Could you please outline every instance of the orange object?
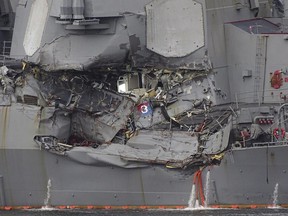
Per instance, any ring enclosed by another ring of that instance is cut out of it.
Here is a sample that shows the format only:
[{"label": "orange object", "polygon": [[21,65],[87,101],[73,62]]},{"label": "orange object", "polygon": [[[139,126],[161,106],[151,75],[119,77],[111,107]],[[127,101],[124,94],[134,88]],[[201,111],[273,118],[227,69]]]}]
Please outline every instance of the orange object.
[{"label": "orange object", "polygon": [[206,204],[205,203],[205,198],[203,190],[202,177],[202,171],[200,170],[198,170],[194,175],[193,185],[194,183],[196,187],[196,192],[197,196],[200,196],[200,200],[202,205]]},{"label": "orange object", "polygon": [[270,81],[271,83],[271,87],[273,87],[275,89],[279,89],[283,84],[283,80],[281,70],[276,70],[273,74]]},{"label": "orange object", "polygon": [[6,206],[5,205],[4,210],[12,210],[12,207],[8,206]]}]

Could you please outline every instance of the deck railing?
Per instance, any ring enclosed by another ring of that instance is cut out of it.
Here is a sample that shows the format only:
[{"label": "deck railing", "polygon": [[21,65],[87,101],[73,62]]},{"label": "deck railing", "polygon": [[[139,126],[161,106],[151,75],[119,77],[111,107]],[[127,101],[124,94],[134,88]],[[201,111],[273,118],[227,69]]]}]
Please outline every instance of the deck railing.
[{"label": "deck railing", "polygon": [[254,143],[253,146],[254,147],[271,146],[279,146],[288,145],[288,141],[286,140],[284,141],[278,141],[268,142]]}]

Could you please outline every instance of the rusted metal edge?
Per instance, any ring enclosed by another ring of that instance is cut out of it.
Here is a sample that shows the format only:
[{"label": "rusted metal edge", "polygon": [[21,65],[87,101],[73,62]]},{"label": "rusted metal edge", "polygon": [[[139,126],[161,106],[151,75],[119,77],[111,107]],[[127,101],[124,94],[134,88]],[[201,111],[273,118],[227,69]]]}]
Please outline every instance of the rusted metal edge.
[{"label": "rusted metal edge", "polygon": [[[132,210],[137,209],[137,210],[141,209],[145,210],[146,209],[167,209],[175,210],[187,209],[187,210],[191,209],[186,206],[180,205],[166,205],[152,206],[148,205],[132,206],[125,205],[119,206],[114,206],[106,205],[102,206],[92,205],[79,206],[75,205],[60,205],[58,206],[51,206],[47,207],[39,206],[2,206],[1,205],[0,210],[4,210],[8,211],[13,210],[17,210],[38,209],[53,209],[57,210],[70,209],[98,209],[115,210],[119,210],[123,209]],[[271,208],[275,208],[273,205],[269,204],[237,204],[222,204],[220,205],[210,205],[206,208],[209,209],[244,209]],[[282,205],[277,205],[277,208],[288,208],[288,204],[280,204]]]}]

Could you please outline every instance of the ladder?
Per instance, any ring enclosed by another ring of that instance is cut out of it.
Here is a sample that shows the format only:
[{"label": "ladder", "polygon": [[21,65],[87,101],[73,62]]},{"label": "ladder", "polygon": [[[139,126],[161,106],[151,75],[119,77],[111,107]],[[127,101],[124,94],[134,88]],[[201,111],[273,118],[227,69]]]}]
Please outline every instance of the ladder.
[{"label": "ladder", "polygon": [[256,54],[255,63],[254,82],[254,89],[253,102],[255,103],[259,103],[261,102],[261,98],[260,100],[262,90],[261,85],[264,79],[264,75],[266,54],[266,37],[264,36],[257,36],[256,41]]}]

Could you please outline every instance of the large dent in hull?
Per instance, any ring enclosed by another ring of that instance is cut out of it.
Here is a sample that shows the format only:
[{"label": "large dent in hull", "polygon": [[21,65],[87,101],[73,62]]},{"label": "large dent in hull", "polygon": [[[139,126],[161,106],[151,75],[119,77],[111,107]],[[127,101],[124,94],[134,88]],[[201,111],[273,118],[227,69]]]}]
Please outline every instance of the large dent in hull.
[{"label": "large dent in hull", "polygon": [[[199,151],[199,144],[196,137],[193,138],[188,132],[177,132],[171,133],[163,131],[146,131],[144,134],[131,138],[126,145],[114,143],[110,144],[103,144],[99,146],[89,147],[75,147],[57,142],[57,138],[36,136],[34,139],[38,144],[47,150],[57,154],[60,154],[80,163],[88,165],[106,166],[107,164],[124,168],[136,168],[145,167],[150,164],[159,165],[163,165],[169,168],[178,168],[187,169],[187,167],[192,166],[207,165],[211,163],[213,159],[209,157],[207,153],[209,153],[213,155],[228,147],[227,133],[231,128],[231,121],[227,125],[213,136],[212,134],[212,139],[215,139],[215,135],[219,139],[223,141],[220,145],[223,149],[219,149],[219,143],[214,147],[209,144],[205,147],[205,154],[201,154]],[[149,133],[153,134],[150,138]]]},{"label": "large dent in hull", "polygon": [[[23,71],[15,71],[2,68],[2,75],[3,93],[11,97],[11,103],[28,104],[37,110],[37,128],[31,134],[35,135],[34,140],[41,148],[50,152],[67,157],[79,163],[88,165],[103,166],[108,165],[126,168],[138,168],[153,165],[160,165],[169,168],[185,169],[197,166],[207,165],[213,163],[213,156],[225,150],[228,146],[229,132],[231,128],[230,112],[220,117],[222,125],[214,126],[213,132],[209,132],[209,125],[215,125],[214,117],[206,119],[210,112],[211,106],[215,101],[213,86],[211,82],[211,78],[207,72],[193,71],[151,71],[149,75],[158,77],[158,81],[153,89],[146,92],[142,95],[135,95],[131,93],[117,93],[107,83],[100,80],[106,78],[95,74],[70,72],[46,72],[37,67],[24,66]],[[151,124],[144,124],[145,120]],[[151,86],[152,82],[147,84]]]}]

